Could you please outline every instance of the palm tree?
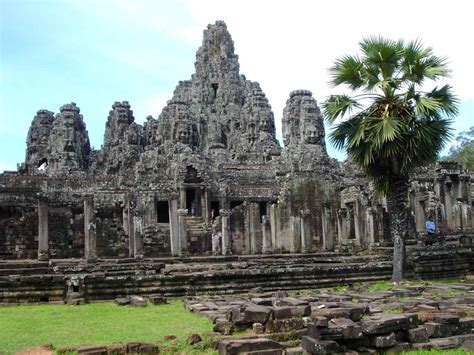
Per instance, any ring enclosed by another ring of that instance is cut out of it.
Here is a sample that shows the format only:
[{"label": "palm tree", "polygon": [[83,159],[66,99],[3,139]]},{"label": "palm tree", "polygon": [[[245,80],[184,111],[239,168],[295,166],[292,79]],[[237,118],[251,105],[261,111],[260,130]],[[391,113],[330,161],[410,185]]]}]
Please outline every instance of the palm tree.
[{"label": "palm tree", "polygon": [[407,210],[409,174],[417,167],[434,162],[445,144],[451,138],[450,123],[458,111],[458,101],[449,85],[432,88],[426,92],[426,85],[449,75],[445,59],[433,55],[431,48],[424,48],[420,41],[405,42],[401,40],[395,41],[379,37],[369,37],[360,43],[361,54],[356,56],[346,55],[336,61],[330,71],[332,75],[331,83],[335,86],[344,85],[351,89],[350,95],[331,95],[323,104],[324,114],[329,123],[336,124],[329,138],[338,149],[346,149],[349,158],[365,169],[367,176],[373,180],[376,190],[386,195],[392,236],[394,242],[393,281],[398,282],[403,279],[405,249],[404,242],[408,229],[408,215]]}]

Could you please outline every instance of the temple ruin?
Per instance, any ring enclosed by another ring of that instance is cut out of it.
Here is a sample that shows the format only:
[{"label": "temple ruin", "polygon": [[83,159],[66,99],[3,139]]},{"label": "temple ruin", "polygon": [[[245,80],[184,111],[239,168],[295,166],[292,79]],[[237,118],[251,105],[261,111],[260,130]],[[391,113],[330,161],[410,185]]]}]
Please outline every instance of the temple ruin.
[{"label": "temple ruin", "polygon": [[[91,149],[85,120],[75,102],[62,105],[57,114],[45,109],[39,110],[34,117],[27,138],[26,158],[17,171],[0,174],[0,258],[5,260],[26,259],[44,261],[69,260],[92,265],[106,259],[135,261],[174,257],[180,259],[209,256],[282,255],[304,257],[308,255],[349,256],[366,255],[390,257],[391,239],[387,221],[389,214],[383,197],[377,195],[363,173],[349,161],[341,162],[329,157],[326,150],[323,118],[316,101],[309,90],[295,90],[289,94],[282,120],[284,147],[276,139],[274,113],[260,85],[240,74],[238,57],[234,51],[234,44],[224,22],[219,21],[205,29],[202,45],[196,53],[195,71],[190,80],[180,81],[158,118],[148,116],[144,125],[137,124],[130,103],[126,101],[113,103],[105,124],[104,142],[99,150]],[[474,231],[472,174],[453,162],[446,162],[413,176],[410,193],[412,215],[413,259],[423,251],[416,249],[416,236],[424,233],[424,224],[427,216],[434,216],[438,230],[448,236],[458,258],[462,253],[466,259],[449,264],[461,266],[457,272],[472,268],[472,238]]]}]

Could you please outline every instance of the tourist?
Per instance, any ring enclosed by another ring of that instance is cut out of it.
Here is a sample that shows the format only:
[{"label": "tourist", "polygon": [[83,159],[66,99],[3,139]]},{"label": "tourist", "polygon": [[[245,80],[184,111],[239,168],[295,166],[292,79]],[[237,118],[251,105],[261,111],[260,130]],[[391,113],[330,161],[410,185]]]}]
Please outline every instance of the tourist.
[{"label": "tourist", "polygon": [[429,216],[429,217],[425,224],[426,229],[427,237],[426,245],[431,245],[434,243],[435,231],[435,224],[433,221],[431,216]]},{"label": "tourist", "polygon": [[196,214],[196,210],[197,206],[196,201],[193,200],[191,204],[191,212],[192,216],[195,216]]}]

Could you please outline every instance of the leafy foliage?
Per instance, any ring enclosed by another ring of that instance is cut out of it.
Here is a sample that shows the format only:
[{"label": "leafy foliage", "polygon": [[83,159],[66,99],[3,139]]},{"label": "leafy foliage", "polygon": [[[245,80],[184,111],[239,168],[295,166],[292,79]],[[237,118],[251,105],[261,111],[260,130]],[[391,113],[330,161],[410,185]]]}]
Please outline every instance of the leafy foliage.
[{"label": "leafy foliage", "polygon": [[447,141],[451,138],[450,127],[451,120],[458,113],[458,100],[453,94],[450,86],[435,87],[429,91],[423,91],[428,80],[437,80],[449,74],[444,59],[433,55],[431,48],[425,48],[420,41],[405,42],[401,40],[395,41],[380,37],[369,37],[360,43],[361,54],[357,56],[346,55],[336,61],[331,70],[333,86],[344,85],[352,90],[351,94],[335,95],[329,97],[323,104],[325,117],[331,123],[338,122],[329,137],[337,148],[346,149],[349,157],[364,168],[374,181],[378,190],[385,193],[389,189],[389,176],[407,176],[414,168],[434,162]]},{"label": "leafy foliage", "polygon": [[456,161],[461,164],[465,168],[472,170],[474,170],[474,126],[465,132],[461,132],[456,138],[456,144],[451,147],[447,157],[443,157],[443,160],[447,160]]}]

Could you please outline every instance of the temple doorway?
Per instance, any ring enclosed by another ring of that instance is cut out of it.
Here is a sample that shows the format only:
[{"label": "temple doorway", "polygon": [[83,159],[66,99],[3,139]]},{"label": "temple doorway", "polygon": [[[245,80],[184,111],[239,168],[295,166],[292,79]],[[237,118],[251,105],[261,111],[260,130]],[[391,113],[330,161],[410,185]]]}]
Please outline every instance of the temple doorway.
[{"label": "temple doorway", "polygon": [[201,190],[202,189],[193,187],[189,187],[187,188],[186,189],[186,209],[188,210],[188,214],[190,215],[192,214],[192,210],[193,202],[194,202],[196,210],[195,212],[195,216],[202,216]]}]

